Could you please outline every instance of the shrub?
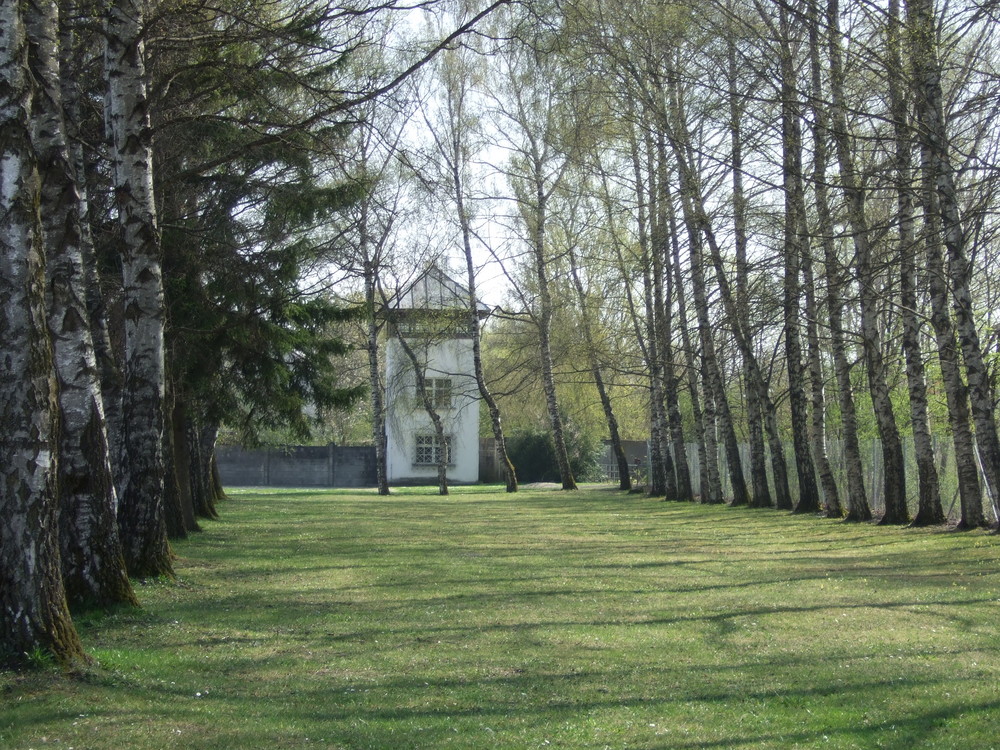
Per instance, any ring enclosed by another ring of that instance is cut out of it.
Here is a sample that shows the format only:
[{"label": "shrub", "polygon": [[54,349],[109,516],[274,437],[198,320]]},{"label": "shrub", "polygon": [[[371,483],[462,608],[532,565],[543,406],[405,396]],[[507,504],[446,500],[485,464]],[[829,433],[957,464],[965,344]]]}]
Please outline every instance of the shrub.
[{"label": "shrub", "polygon": [[[536,482],[559,482],[560,477],[551,433],[545,429],[516,430],[507,439],[508,454],[515,467],[519,481],[527,483]],[[603,446],[599,440],[589,438],[578,430],[568,419],[563,428],[572,472],[576,481],[594,481],[603,478],[603,468],[601,462]]]}]

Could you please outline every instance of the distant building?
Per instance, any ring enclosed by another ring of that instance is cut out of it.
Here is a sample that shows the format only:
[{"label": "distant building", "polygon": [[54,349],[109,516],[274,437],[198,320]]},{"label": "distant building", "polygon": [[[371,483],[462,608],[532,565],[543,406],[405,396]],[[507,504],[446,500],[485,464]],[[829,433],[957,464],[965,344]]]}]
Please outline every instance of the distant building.
[{"label": "distant building", "polygon": [[[468,289],[447,276],[440,268],[432,265],[399,294],[397,305],[391,310],[386,356],[386,404],[387,470],[389,482],[397,484],[434,482],[437,477],[437,465],[442,454],[447,457],[449,482],[474,483],[479,481],[479,392],[475,377]],[[397,339],[400,334],[405,339],[424,374],[426,389],[445,427],[443,445],[436,434],[433,424],[417,391],[415,366]],[[485,317],[489,308],[477,302],[478,319]]]}]

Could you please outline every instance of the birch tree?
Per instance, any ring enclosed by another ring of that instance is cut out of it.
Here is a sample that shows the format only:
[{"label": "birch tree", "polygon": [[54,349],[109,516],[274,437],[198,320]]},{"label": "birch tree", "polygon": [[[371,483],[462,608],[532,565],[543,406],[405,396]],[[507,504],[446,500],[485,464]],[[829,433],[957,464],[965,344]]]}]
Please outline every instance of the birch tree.
[{"label": "birch tree", "polygon": [[474,96],[470,78],[476,73],[466,50],[452,50],[441,56],[436,67],[437,79],[443,100],[441,117],[435,124],[425,117],[438,156],[441,160],[455,214],[466,274],[469,322],[472,337],[474,373],[479,393],[488,410],[496,454],[503,473],[507,492],[516,492],[518,488],[516,471],[507,451],[501,409],[487,382],[483,366],[480,304],[477,294],[477,272],[473,251],[474,236],[473,213],[467,195],[470,161],[475,148],[471,145],[473,113],[470,100]]},{"label": "birch tree", "polygon": [[0,3],[0,343],[4,365],[0,370],[0,476],[3,486],[0,499],[0,666],[25,666],[32,657],[50,655],[61,664],[70,665],[84,661],[83,647],[71,620],[61,576],[58,531],[57,464],[57,404],[51,351],[46,328],[44,251],[39,209],[41,189],[30,116],[34,97],[25,24],[25,13],[40,25],[49,25],[56,7],[5,1]]},{"label": "birch tree", "polygon": [[824,272],[826,283],[826,302],[831,354],[837,388],[837,401],[840,408],[843,451],[846,468],[846,521],[868,521],[872,517],[865,487],[858,432],[858,423],[843,315],[847,283],[844,270],[838,254],[828,185],[829,147],[829,115],[827,107],[822,64],[825,49],[821,34],[821,10],[817,0],[811,0],[808,7],[810,15],[809,32],[812,128],[813,150],[813,198],[816,217],[815,228],[818,243],[822,248]]},{"label": "birch tree", "polygon": [[840,184],[856,256],[857,275],[860,291],[861,338],[869,387],[881,444],[883,467],[883,492],[885,508],[881,523],[903,523],[909,520],[905,494],[905,482],[902,446],[892,406],[877,317],[877,307],[880,288],[873,258],[873,239],[867,209],[867,188],[860,180],[848,128],[844,86],[845,82],[839,2],[831,0],[827,5],[826,21],[830,65],[831,126],[840,170]]},{"label": "birch tree", "polygon": [[[993,400],[974,319],[969,280],[971,267],[967,255],[966,236],[951,158],[951,144],[945,118],[934,6],[931,0],[909,0],[906,5],[909,43],[908,50],[914,85],[917,136],[921,149],[924,209],[930,229],[925,235],[928,247],[932,294],[942,367],[952,369],[954,359],[943,297],[944,264],[938,260],[941,246],[947,251],[947,279],[950,283],[955,325],[968,386],[968,396],[975,425],[975,438],[994,509],[1000,515],[1000,448],[993,410]],[[959,469],[969,473],[963,485],[961,528],[973,528],[985,524],[981,501],[972,490],[972,469],[967,466]],[[952,397],[956,402],[952,425],[956,448],[961,444],[964,454],[959,460],[970,463],[960,387],[952,370]]]},{"label": "birch tree", "polygon": [[108,122],[112,141],[114,188],[120,225],[125,319],[125,384],[123,396],[123,483],[120,489],[119,525],[128,572],[134,577],[153,577],[173,574],[162,503],[164,475],[162,443],[163,439],[165,383],[164,348],[164,303],[159,229],[153,190],[153,169],[151,132],[146,92],[144,34],[145,13],[144,0],[113,0],[107,12],[105,31],[107,40]]},{"label": "birch tree", "polygon": [[912,525],[930,525],[943,523],[944,517],[930,425],[924,359],[920,344],[921,328],[918,305],[915,261],[919,247],[915,229],[914,172],[912,154],[913,137],[908,114],[910,97],[906,85],[908,76],[903,64],[902,43],[902,23],[899,0],[889,0],[886,33],[887,83],[889,92],[894,144],[894,174],[896,186],[897,229],[900,283],[900,306],[903,329],[902,343],[905,357],[912,430],[919,482],[918,509]]},{"label": "birch tree", "polygon": [[93,604],[138,603],[126,573],[116,522],[117,499],[111,467],[103,406],[87,307],[80,196],[68,149],[60,83],[58,17],[55,1],[41,0],[31,6],[27,18],[31,70],[39,88],[35,101],[34,135],[41,179],[41,210],[46,258],[48,315],[59,398],[60,428],[59,435],[60,541],[64,583],[70,602]]},{"label": "birch tree", "polygon": [[548,417],[563,489],[572,490],[577,488],[570,465],[557,393],[551,343],[554,302],[550,284],[551,242],[548,235],[550,202],[561,183],[570,164],[568,157],[557,145],[562,137],[558,130],[569,123],[560,119],[559,76],[541,48],[517,47],[510,52],[505,60],[504,101],[497,101],[497,111],[502,119],[500,127],[514,151],[507,176],[512,185],[532,269],[536,302],[532,316],[538,331],[542,378]]}]

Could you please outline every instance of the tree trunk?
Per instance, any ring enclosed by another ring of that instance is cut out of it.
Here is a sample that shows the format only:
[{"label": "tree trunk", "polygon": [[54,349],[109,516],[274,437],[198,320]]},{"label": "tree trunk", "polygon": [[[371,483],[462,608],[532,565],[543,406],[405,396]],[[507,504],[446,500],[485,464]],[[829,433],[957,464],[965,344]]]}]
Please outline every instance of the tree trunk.
[{"label": "tree trunk", "polygon": [[748,280],[746,199],[743,181],[743,158],[742,109],[737,89],[737,66],[735,42],[727,40],[727,57],[729,121],[733,207],[734,243],[736,267],[736,292],[734,301],[725,302],[725,296],[732,297],[731,293],[723,292],[724,274],[721,255],[710,245],[713,263],[725,304],[732,309],[728,314],[738,332],[737,339],[744,365],[744,380],[746,388],[748,417],[747,421],[752,494],[750,498],[751,507],[770,507],[773,503],[768,482],[763,423],[764,415],[762,399],[767,387],[760,372],[750,337],[750,322]]},{"label": "tree trunk", "polygon": [[433,425],[438,447],[439,445],[437,466],[439,495],[449,495],[447,475],[450,448],[446,439],[443,422],[427,389],[425,372],[426,362],[421,362],[401,332],[396,329],[397,339],[410,362],[415,375],[416,387],[416,393]]},{"label": "tree trunk", "polygon": [[826,431],[826,417],[825,382],[821,359],[818,325],[819,310],[816,298],[815,281],[810,248],[804,253],[802,266],[805,291],[806,331],[807,343],[807,367],[809,375],[811,402],[813,454],[823,492],[824,503],[823,508],[825,516],[832,518],[841,518],[843,514],[839,492],[827,452]]},{"label": "tree trunk", "polygon": [[912,429],[919,482],[918,509],[912,524],[918,526],[941,524],[945,520],[941,499],[928,413],[927,393],[923,355],[920,344],[920,320],[917,300],[915,258],[917,250],[914,227],[913,170],[911,151],[913,136],[908,121],[908,106],[905,88],[906,73],[902,62],[899,0],[889,0],[887,38],[888,80],[894,135],[894,152],[898,223],[898,250],[900,258],[900,304],[903,329],[902,344],[905,356]]},{"label": "tree trunk", "polygon": [[673,261],[681,336],[686,359],[688,384],[693,418],[698,438],[698,447],[700,476],[700,502],[708,504],[717,504],[722,502],[721,480],[719,476],[717,446],[714,429],[714,418],[711,412],[711,394],[706,393],[704,409],[699,395],[698,370],[696,356],[689,333],[689,326],[681,268],[679,244],[675,243],[672,247]]},{"label": "tree trunk", "polygon": [[677,489],[676,499],[689,502],[693,500],[693,491],[678,395],[679,386],[675,370],[675,352],[670,332],[673,327],[673,315],[672,310],[674,291],[671,257],[673,253],[679,253],[678,242],[675,229],[675,219],[672,199],[668,197],[665,201],[668,219],[670,247],[665,249],[664,292],[664,309],[671,317],[665,320],[665,327],[668,332],[662,344],[664,394],[667,417],[667,427],[669,431]]},{"label": "tree trunk", "polygon": [[[622,286],[633,334],[644,361],[648,363],[650,359],[648,344],[634,296],[631,283],[628,282],[634,271],[626,265],[619,243],[613,243],[617,265],[617,269],[623,282]],[[646,238],[645,215],[645,200],[641,174],[636,174],[636,189],[640,207],[639,231],[640,235],[639,245],[640,253]],[[625,458],[624,466],[621,461],[624,457],[624,450],[618,459],[619,473],[624,468],[627,474],[631,471]],[[606,217],[610,225],[613,220],[613,215],[609,200],[605,200]],[[606,199],[610,194],[606,181],[606,175],[601,174]],[[631,475],[628,482],[631,488],[632,482]]]},{"label": "tree trunk", "polygon": [[[749,501],[748,494],[742,470],[742,463],[725,388],[717,358],[712,326],[710,320],[703,268],[704,262],[700,237],[691,243],[691,266],[693,295],[700,336],[702,365],[710,397],[706,397],[706,404],[711,403],[711,409],[706,409],[722,434],[723,443],[727,458],[727,465],[733,493],[732,505],[746,505]],[[715,427],[708,427],[714,434]]]},{"label": "tree trunk", "polygon": [[168,539],[174,540],[187,538],[187,529],[177,465],[175,461],[175,433],[173,427],[173,392],[167,392],[165,400],[165,419],[162,450],[164,475],[162,503],[164,522],[166,527]]},{"label": "tree trunk", "polygon": [[[948,406],[948,417],[955,453],[961,512],[960,527],[973,528],[982,524],[982,499],[973,438],[967,386],[962,377],[955,331],[949,308],[947,282],[941,247],[941,226],[933,160],[927,138],[920,135],[921,161],[921,185],[920,200],[923,212],[922,242],[924,246],[931,311],[931,324],[934,331],[940,369]],[[915,50],[911,49],[912,65],[918,66]],[[918,89],[916,93],[917,107],[921,107],[921,97]],[[911,24],[918,20],[911,18]],[[918,134],[923,130],[918,126]]]},{"label": "tree trunk", "polygon": [[[52,356],[46,331],[44,254],[39,213],[40,186],[29,118],[32,107],[32,91],[22,3],[4,2],[0,4],[0,268],[0,344],[4,365],[0,370],[0,496],[0,666],[26,666],[32,657],[49,654],[60,664],[72,665],[85,659],[82,645],[70,617],[60,570],[57,482],[57,408]],[[30,7],[30,13],[55,14],[55,5]]]},{"label": "tree trunk", "polygon": [[202,531],[195,516],[201,514],[203,518],[214,520],[219,518],[213,507],[210,514],[204,514],[206,508],[197,506],[194,501],[195,493],[193,487],[198,466],[194,457],[198,448],[192,445],[192,431],[189,427],[191,422],[187,405],[188,401],[186,396],[175,394],[171,418],[171,424],[174,461],[177,476],[179,499],[186,531]]},{"label": "tree trunk", "polygon": [[135,577],[172,576],[171,555],[167,539],[162,502],[164,479],[162,445],[164,418],[164,304],[159,237],[153,193],[151,133],[147,108],[143,42],[144,12],[141,0],[114,0],[106,15],[107,54],[106,59],[109,90],[107,117],[113,140],[115,194],[122,233],[122,254],[125,333],[125,384],[123,396],[123,484],[120,490],[119,526],[128,572]]},{"label": "tree trunk", "polygon": [[208,519],[218,519],[219,515],[215,505],[216,500],[223,499],[225,495],[217,475],[217,468],[215,464],[215,445],[219,425],[212,423],[202,425],[185,409],[184,425],[185,437],[191,469],[190,476],[192,503],[195,516]]},{"label": "tree trunk", "polygon": [[[669,184],[664,182],[665,193],[662,198],[662,209],[665,213],[668,244],[663,248],[664,274],[664,297],[663,302],[665,335],[662,342],[663,386],[670,443],[672,447],[673,464],[677,488],[676,499],[684,501],[694,501],[693,491],[678,395],[679,386],[675,368],[675,351],[672,339],[672,332],[674,325],[673,305],[675,284],[672,259],[679,258],[680,250],[676,214],[673,198],[669,191]],[[696,393],[692,403],[697,404]],[[696,426],[701,416],[696,416]]]},{"label": "tree trunk", "polygon": [[647,179],[643,180],[643,171],[638,140],[633,130],[629,143],[637,205],[637,232],[643,287],[644,316],[643,320],[645,331],[643,352],[646,363],[649,395],[650,419],[649,461],[650,473],[647,492],[653,496],[666,495],[666,476],[663,449],[664,412],[663,407],[662,379],[660,371],[659,342],[656,324],[657,314],[653,278],[652,257],[656,250],[651,248],[650,230],[654,211],[650,204],[656,202],[655,189],[656,177],[652,154],[653,148],[649,137],[645,138],[646,149]]},{"label": "tree trunk", "polygon": [[[966,254],[966,242],[950,153],[950,143],[945,116],[941,80],[941,67],[936,50],[936,27],[932,0],[908,0],[907,17],[910,27],[910,55],[915,87],[917,130],[921,147],[925,180],[933,186],[934,202],[924,201],[931,207],[937,230],[930,240],[937,246],[940,236],[948,254],[948,269],[956,327],[965,368],[969,400],[975,425],[975,439],[995,515],[1000,519],[1000,447],[993,409],[993,397],[974,319],[969,282],[971,266]],[[974,528],[985,524],[981,501],[977,502],[971,493],[962,496],[961,528]]]},{"label": "tree trunk", "polygon": [[219,471],[216,453],[216,448],[219,426],[217,421],[211,420],[204,424],[196,431],[196,426],[193,422],[190,430],[192,435],[197,434],[198,438],[199,452],[206,474],[206,484],[209,490],[206,494],[207,517],[218,517],[215,503],[227,498]]},{"label": "tree trunk", "polygon": [[655,402],[656,418],[659,428],[655,445],[660,456],[664,475],[664,494],[674,500],[678,494],[677,467],[670,450],[671,442],[669,420],[667,385],[669,377],[666,371],[665,353],[670,347],[670,323],[673,316],[664,293],[669,275],[668,259],[670,251],[669,224],[672,197],[669,186],[670,173],[664,136],[660,134],[656,142],[655,199],[651,204],[651,217],[653,231],[651,235],[651,266],[653,286],[653,334],[656,340],[656,378],[659,394]]},{"label": "tree trunk", "polygon": [[656,250],[650,251],[649,242],[643,250],[642,270],[645,308],[647,362],[650,400],[650,443],[649,450],[650,472],[648,494],[655,496],[667,496],[667,468],[664,458],[663,447],[664,419],[662,381],[656,320],[657,318],[651,256]]},{"label": "tree trunk", "polygon": [[[691,257],[692,293],[699,330],[702,360],[707,383],[714,405],[713,415],[717,419],[727,457],[727,466],[733,493],[732,505],[747,505],[750,501],[742,468],[742,462],[725,387],[717,357],[710,315],[704,271],[703,243],[702,234],[710,244],[714,239],[702,189],[696,171],[689,160],[693,146],[687,126],[684,102],[676,86],[671,83],[670,97],[674,119],[674,129],[664,122],[677,163],[682,213],[689,237],[689,250]],[[672,82],[677,76],[670,76]]]},{"label": "tree trunk", "polygon": [[551,344],[552,305],[545,254],[546,246],[546,221],[547,201],[540,157],[535,153],[532,168],[534,195],[533,216],[529,219],[530,244],[534,265],[535,276],[538,286],[539,304],[538,325],[543,385],[555,452],[563,490],[576,490],[577,486],[571,469],[565,441],[562,419],[559,409],[555,383]]},{"label": "tree trunk", "polygon": [[35,101],[35,139],[41,179],[41,210],[46,256],[48,313],[60,408],[59,459],[59,519],[62,566],[66,596],[70,603],[103,606],[121,603],[138,605],[125,569],[115,516],[117,505],[95,357],[86,304],[86,273],[82,248],[81,203],[69,154],[61,101],[56,4],[31,5],[27,20],[30,65],[41,92]]},{"label": "tree trunk", "polygon": [[[458,160],[463,152],[463,146],[458,140],[458,133],[456,129],[452,143],[452,152],[447,157],[450,161],[452,179],[466,264],[469,300],[470,330],[472,337],[474,371],[479,392],[488,409],[495,445],[495,451],[503,469],[507,493],[518,492],[518,483],[515,469],[507,452],[505,436],[503,431],[501,410],[486,381],[482,360],[481,335],[471,237],[472,231],[465,205],[461,166]],[[460,101],[457,116],[458,122],[463,119],[463,109]]]},{"label": "tree trunk", "polygon": [[813,178],[817,220],[816,233],[822,246],[826,279],[826,302],[830,332],[831,352],[837,388],[837,395],[841,416],[841,428],[847,487],[845,521],[870,521],[872,516],[864,483],[864,474],[859,443],[857,420],[843,320],[843,309],[846,283],[834,240],[827,173],[829,132],[821,63],[822,45],[820,38],[821,15],[817,0],[811,0],[809,5],[810,21],[809,25],[812,92],[810,107],[813,114]]},{"label": "tree trunk", "polygon": [[370,259],[365,258],[363,271],[366,297],[366,346],[369,372],[368,372],[371,395],[372,436],[376,457],[376,475],[378,494],[384,496],[390,494],[387,466],[387,447],[385,393],[381,373],[381,366],[379,358],[379,326],[376,310],[376,288],[378,284],[376,266]]},{"label": "tree trunk", "polygon": [[800,334],[801,259],[803,254],[804,198],[802,181],[800,105],[797,92],[791,38],[786,8],[780,9],[781,41],[780,62],[781,70],[782,174],[784,197],[784,277],[783,328],[794,448],[799,487],[799,497],[793,511],[797,513],[814,513],[821,509],[809,437],[808,403],[805,392],[805,381]]},{"label": "tree trunk", "polygon": [[[84,137],[79,131],[83,116],[81,102],[80,77],[76,75],[62,75],[59,80],[62,102],[64,132],[71,173],[75,182],[79,207],[80,250],[83,270],[82,295],[87,315],[86,319],[96,364],[98,386],[100,390],[104,424],[114,487],[118,486],[121,458],[121,399],[122,377],[113,352],[106,313],[106,309],[89,220],[89,202],[87,184],[87,167],[83,147]],[[87,50],[76,39],[73,22],[60,23],[59,59],[62,70],[77,71],[84,69]],[[64,0],[62,5],[64,17],[73,19],[80,11],[75,0]],[[117,512],[117,493],[113,512]]]},{"label": "tree trunk", "polygon": [[613,406],[606,388],[601,367],[597,357],[589,317],[586,292],[579,275],[575,252],[571,248],[568,254],[571,274],[581,310],[581,322],[592,373],[608,426],[612,452],[618,468],[620,489],[626,491],[631,490],[631,480],[628,462],[620,437],[617,419],[614,413]]},{"label": "tree trunk", "polygon": [[832,105],[832,128],[841,174],[841,184],[857,260],[857,270],[860,288],[861,335],[869,386],[881,444],[883,461],[885,510],[881,523],[891,524],[904,523],[909,520],[905,494],[905,476],[902,446],[892,407],[879,331],[877,307],[881,289],[872,260],[872,242],[866,212],[866,196],[858,178],[848,132],[843,89],[844,77],[842,60],[838,0],[830,0],[827,7],[827,21],[830,62],[830,93]]}]

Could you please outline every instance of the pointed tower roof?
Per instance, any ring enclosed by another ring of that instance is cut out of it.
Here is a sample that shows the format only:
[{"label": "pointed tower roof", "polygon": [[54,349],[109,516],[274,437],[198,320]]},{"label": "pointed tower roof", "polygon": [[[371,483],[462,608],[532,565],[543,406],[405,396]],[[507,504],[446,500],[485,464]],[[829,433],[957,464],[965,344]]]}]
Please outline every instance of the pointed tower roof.
[{"label": "pointed tower roof", "polygon": [[[400,310],[419,309],[467,309],[469,297],[468,287],[459,283],[447,275],[436,263],[432,263],[410,283],[400,291],[396,308]],[[490,307],[477,300],[476,304],[478,315],[484,318],[490,311]]]}]

